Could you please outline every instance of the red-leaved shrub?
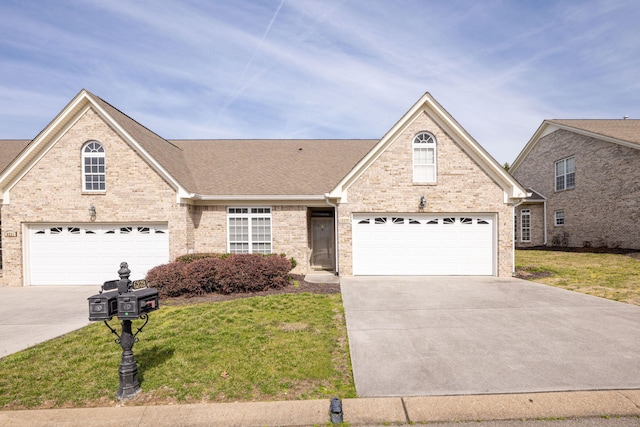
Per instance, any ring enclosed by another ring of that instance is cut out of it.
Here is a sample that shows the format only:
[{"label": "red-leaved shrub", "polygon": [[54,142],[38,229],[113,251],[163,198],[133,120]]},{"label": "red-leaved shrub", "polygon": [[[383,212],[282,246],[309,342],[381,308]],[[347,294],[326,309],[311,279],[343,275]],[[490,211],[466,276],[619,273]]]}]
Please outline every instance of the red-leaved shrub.
[{"label": "red-leaved shrub", "polygon": [[147,272],[146,279],[150,286],[158,289],[161,296],[172,297],[179,296],[189,292],[186,286],[186,266],[189,265],[179,262],[172,262],[154,267]]},{"label": "red-leaved shrub", "polygon": [[288,259],[283,255],[235,254],[214,255],[206,257],[201,256],[179,257],[181,261],[162,265],[152,268],[147,274],[146,278],[150,285],[158,289],[161,296],[165,297],[188,296],[200,295],[211,292],[215,292],[228,294],[232,293],[255,292],[271,289],[280,289],[288,284],[288,273],[293,267],[292,259]]},{"label": "red-leaved shrub", "polygon": [[213,292],[217,292],[219,287],[217,284],[217,271],[222,260],[216,257],[209,257],[195,260],[185,265],[185,279],[187,283],[187,288],[191,290],[190,294],[200,295],[201,294]]},{"label": "red-leaved shrub", "polygon": [[266,256],[251,254],[235,254],[223,260],[218,269],[217,274],[217,280],[220,292],[227,294],[231,293],[256,292],[272,289],[278,289],[288,285],[288,273],[292,267],[291,261],[284,257],[277,255],[272,255]]}]

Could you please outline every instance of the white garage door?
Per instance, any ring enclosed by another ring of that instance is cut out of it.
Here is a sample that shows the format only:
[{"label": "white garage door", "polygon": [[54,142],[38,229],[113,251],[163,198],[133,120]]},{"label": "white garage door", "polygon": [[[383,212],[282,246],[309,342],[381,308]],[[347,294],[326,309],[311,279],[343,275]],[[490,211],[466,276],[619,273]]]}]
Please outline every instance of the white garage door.
[{"label": "white garage door", "polygon": [[136,225],[51,225],[31,225],[28,229],[28,237],[27,284],[36,285],[101,285],[104,281],[117,279],[120,262],[128,262],[132,280],[144,278],[148,270],[154,266],[168,262],[169,254],[167,225],[150,225],[146,224]]},{"label": "white garage door", "polygon": [[385,213],[381,214],[354,215],[353,224],[353,275],[494,275],[494,215],[453,214],[447,215],[414,215]]}]

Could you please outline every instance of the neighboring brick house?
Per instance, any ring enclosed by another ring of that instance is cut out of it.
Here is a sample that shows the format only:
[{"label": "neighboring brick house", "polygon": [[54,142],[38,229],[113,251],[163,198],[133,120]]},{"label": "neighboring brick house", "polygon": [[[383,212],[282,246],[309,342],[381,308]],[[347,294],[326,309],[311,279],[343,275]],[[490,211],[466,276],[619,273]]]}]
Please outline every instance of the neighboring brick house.
[{"label": "neighboring brick house", "polygon": [[83,89],[32,141],[0,141],[0,179],[4,286],[98,284],[115,277],[120,261],[128,261],[134,279],[143,277],[149,268],[189,252],[282,253],[297,260],[296,272],[303,273],[322,268],[341,275],[392,274],[474,274],[507,276],[513,274],[513,208],[527,193],[429,94],[425,94],[380,140],[165,140],[98,97]]},{"label": "neighboring brick house", "polygon": [[533,194],[516,208],[516,247],[545,246],[598,247],[640,249],[640,120],[615,120],[545,120],[538,129],[511,166],[510,173]]}]

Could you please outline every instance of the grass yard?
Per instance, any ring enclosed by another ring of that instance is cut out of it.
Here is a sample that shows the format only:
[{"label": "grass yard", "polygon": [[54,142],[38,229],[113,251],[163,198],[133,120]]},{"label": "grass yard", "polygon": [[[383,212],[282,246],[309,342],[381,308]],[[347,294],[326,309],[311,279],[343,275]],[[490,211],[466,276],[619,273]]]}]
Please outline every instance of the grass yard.
[{"label": "grass yard", "polygon": [[570,290],[636,305],[640,305],[640,261],[632,255],[600,253],[571,252],[532,250],[516,250],[516,270],[519,277]]},{"label": "grass yard", "polygon": [[[254,297],[221,302],[166,306],[151,314],[149,324],[138,336],[140,340],[134,347],[142,391],[131,403],[138,404],[284,400],[355,396],[343,310],[340,294],[309,294],[305,293]],[[78,331],[0,359],[0,409],[89,406],[113,406],[119,382],[118,371],[122,349],[114,341],[115,337],[102,322],[97,322]],[[115,319],[109,323],[120,332],[119,320]],[[142,321],[135,321],[133,331],[141,325]]]}]

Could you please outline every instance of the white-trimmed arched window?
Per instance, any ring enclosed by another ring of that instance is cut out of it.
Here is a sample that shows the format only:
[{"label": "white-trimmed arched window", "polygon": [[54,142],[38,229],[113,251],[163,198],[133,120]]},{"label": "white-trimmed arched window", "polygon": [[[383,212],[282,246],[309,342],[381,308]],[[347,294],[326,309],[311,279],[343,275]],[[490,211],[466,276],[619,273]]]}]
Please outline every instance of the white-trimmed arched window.
[{"label": "white-trimmed arched window", "polygon": [[89,141],[84,145],[82,150],[83,178],[83,191],[90,192],[106,192],[106,186],[105,149],[98,141]]},{"label": "white-trimmed arched window", "polygon": [[413,139],[413,183],[432,183],[436,182],[436,141],[434,136],[427,132],[421,132]]}]

